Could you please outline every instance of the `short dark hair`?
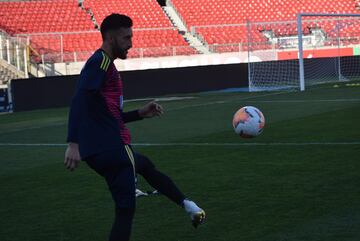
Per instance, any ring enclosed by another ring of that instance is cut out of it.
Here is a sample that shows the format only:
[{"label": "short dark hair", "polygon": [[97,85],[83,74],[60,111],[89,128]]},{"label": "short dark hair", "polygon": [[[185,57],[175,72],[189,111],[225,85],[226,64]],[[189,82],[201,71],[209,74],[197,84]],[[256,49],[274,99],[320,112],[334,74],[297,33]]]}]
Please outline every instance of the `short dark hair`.
[{"label": "short dark hair", "polygon": [[107,16],[103,21],[100,27],[102,38],[104,41],[106,33],[112,30],[117,30],[121,28],[131,28],[133,25],[132,19],[129,17],[125,15],[113,13],[113,14]]}]

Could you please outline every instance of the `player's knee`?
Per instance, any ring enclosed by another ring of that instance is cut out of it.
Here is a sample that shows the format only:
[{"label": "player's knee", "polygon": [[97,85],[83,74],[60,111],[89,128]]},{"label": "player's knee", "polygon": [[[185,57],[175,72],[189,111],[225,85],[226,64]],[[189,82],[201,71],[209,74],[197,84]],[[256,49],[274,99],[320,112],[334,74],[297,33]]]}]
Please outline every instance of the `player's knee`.
[{"label": "player's knee", "polygon": [[116,217],[127,216],[125,217],[132,218],[135,212],[135,205],[130,206],[132,207],[120,207],[116,206],[115,211]]},{"label": "player's knee", "polygon": [[138,154],[137,159],[137,164],[136,169],[139,174],[143,175],[147,173],[155,168],[155,166],[151,160],[145,156]]},{"label": "player's knee", "polygon": [[136,208],[136,200],[135,191],[134,194],[126,195],[114,195],[113,193],[113,198],[115,203],[116,209],[127,209],[131,210]]},{"label": "player's knee", "polygon": [[155,166],[151,160],[146,157],[145,158],[145,168],[147,169],[151,169],[155,168]]}]

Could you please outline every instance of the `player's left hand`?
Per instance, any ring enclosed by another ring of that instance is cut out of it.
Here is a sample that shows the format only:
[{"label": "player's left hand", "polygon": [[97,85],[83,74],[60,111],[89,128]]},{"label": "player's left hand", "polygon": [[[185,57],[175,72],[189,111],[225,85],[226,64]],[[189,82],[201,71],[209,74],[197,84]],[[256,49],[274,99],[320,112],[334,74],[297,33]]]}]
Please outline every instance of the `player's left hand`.
[{"label": "player's left hand", "polygon": [[163,114],[163,110],[162,106],[154,101],[147,103],[146,105],[139,109],[139,113],[140,117],[145,118],[150,118],[156,116],[160,116]]}]

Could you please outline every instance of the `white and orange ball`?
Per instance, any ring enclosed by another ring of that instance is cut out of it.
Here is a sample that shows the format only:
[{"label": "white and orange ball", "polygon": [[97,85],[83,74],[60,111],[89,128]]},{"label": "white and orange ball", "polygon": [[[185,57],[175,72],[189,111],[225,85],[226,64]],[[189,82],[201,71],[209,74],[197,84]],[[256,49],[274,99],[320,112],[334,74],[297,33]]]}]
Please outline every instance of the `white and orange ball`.
[{"label": "white and orange ball", "polygon": [[263,114],[258,108],[251,106],[246,106],[241,108],[234,114],[233,119],[233,126],[235,133],[244,138],[252,138],[257,136],[262,133],[263,129],[265,125],[265,119]]}]

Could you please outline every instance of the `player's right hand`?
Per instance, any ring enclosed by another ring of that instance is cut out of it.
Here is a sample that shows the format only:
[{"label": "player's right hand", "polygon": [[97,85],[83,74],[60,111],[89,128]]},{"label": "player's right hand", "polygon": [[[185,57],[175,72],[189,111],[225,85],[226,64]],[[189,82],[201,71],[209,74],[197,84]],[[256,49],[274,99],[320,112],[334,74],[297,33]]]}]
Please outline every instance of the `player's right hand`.
[{"label": "player's right hand", "polygon": [[69,143],[69,144],[66,150],[65,155],[64,164],[66,168],[72,171],[80,164],[81,158],[79,152],[78,144],[76,143]]},{"label": "player's right hand", "polygon": [[151,101],[144,106],[138,110],[139,116],[143,118],[151,118],[157,116],[161,116],[163,113],[163,108],[161,105],[154,101]]}]

